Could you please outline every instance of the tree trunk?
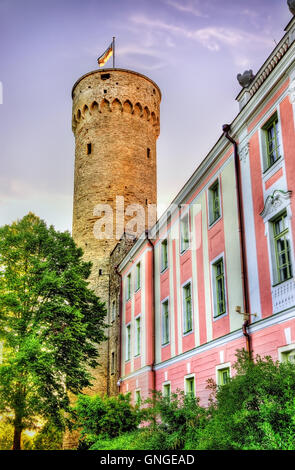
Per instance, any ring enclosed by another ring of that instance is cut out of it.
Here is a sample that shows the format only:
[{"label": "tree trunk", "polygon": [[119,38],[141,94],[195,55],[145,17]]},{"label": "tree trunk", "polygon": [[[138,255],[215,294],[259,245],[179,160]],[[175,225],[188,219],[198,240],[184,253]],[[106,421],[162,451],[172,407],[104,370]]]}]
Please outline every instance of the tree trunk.
[{"label": "tree trunk", "polygon": [[22,429],[17,427],[15,427],[14,430],[13,450],[21,450],[21,439]]}]

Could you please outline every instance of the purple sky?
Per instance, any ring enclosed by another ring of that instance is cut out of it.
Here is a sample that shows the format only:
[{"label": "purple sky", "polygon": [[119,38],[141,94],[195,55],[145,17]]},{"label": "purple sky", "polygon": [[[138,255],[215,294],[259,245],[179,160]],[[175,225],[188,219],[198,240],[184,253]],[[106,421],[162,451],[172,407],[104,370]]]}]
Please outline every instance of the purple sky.
[{"label": "purple sky", "polygon": [[0,225],[11,222],[31,210],[58,229],[71,229],[74,155],[74,139],[71,129],[71,87],[81,75],[97,68],[96,60],[116,35],[116,66],[141,72],[155,81],[162,90],[161,119],[161,134],[158,141],[158,200],[160,213],[175,196],[219,137],[222,124],[232,121],[239,109],[235,98],[241,88],[236,79],[236,74],[252,67],[255,74],[284,33],[284,28],[291,18],[286,0],[106,0],[0,0],[0,81],[3,85],[3,102],[0,106]]}]

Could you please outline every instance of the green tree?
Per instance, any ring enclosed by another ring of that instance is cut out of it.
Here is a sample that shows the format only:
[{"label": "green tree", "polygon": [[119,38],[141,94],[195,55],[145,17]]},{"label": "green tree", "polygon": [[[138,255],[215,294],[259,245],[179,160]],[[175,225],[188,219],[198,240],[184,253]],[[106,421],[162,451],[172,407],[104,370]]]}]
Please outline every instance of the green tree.
[{"label": "green tree", "polygon": [[0,342],[4,343],[0,367],[0,412],[10,420],[14,428],[13,449],[21,449],[21,434],[24,429],[31,429],[48,420],[61,429],[67,424],[66,412],[70,410],[68,393],[77,394],[92,383],[89,369],[98,366],[97,344],[104,340],[104,324],[105,308],[97,296],[89,289],[87,280],[91,270],[91,263],[87,263],[82,260],[83,251],[76,246],[68,232],[56,232],[53,226],[47,227],[45,223],[30,212],[21,220],[0,228]]}]

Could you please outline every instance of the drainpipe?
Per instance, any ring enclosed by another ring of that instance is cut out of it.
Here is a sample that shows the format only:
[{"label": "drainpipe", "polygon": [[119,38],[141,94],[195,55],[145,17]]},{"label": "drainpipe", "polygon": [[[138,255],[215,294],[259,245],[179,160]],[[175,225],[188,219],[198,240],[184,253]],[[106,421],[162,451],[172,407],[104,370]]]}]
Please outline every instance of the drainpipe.
[{"label": "drainpipe", "polygon": [[155,286],[154,288],[155,280],[155,273],[154,252],[154,245],[150,239],[149,236],[149,230],[146,230],[145,233],[146,234],[146,238],[152,248],[152,292],[153,296],[152,313],[152,346],[153,350],[152,355],[152,362],[151,366],[153,387],[152,388],[154,392],[156,389],[156,377],[154,368],[155,360]]},{"label": "drainpipe", "polygon": [[233,138],[229,136],[230,128],[230,124],[224,124],[222,128],[224,135],[234,146],[235,175],[236,175],[237,200],[238,204],[238,213],[239,231],[241,251],[241,274],[243,289],[243,297],[245,313],[244,316],[244,321],[242,329],[244,335],[246,339],[247,352],[248,352],[250,359],[252,359],[251,337],[248,331],[248,327],[250,324],[250,308],[248,290],[247,270],[246,253],[246,247],[244,225],[243,207],[242,203],[241,184],[241,178],[240,163],[238,151],[238,147],[237,143]]},{"label": "drainpipe", "polygon": [[117,384],[118,388],[118,393],[120,393],[121,382],[121,361],[122,357],[121,353],[122,345],[122,275],[118,270],[118,265],[114,267],[117,274],[120,278],[119,302],[119,349],[118,347],[119,352],[119,356],[118,361],[119,365],[118,372],[118,380]]}]

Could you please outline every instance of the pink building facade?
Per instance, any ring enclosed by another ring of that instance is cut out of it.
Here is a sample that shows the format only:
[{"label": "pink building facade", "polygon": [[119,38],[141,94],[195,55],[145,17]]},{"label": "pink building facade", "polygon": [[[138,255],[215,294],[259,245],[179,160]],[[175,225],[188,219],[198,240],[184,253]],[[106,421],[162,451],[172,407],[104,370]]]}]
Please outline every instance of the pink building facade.
[{"label": "pink building facade", "polygon": [[295,145],[295,17],[285,28],[284,36],[257,74],[243,88],[237,98],[240,109],[239,113],[197,169],[153,228],[138,239],[118,268],[122,278],[121,317],[120,392],[131,392],[134,401],[147,398],[151,390],[156,389],[168,394],[180,389],[194,392],[205,406],[208,401],[207,380],[212,378],[219,384],[223,384],[234,373],[233,366],[237,349],[249,347],[253,355],[269,356],[281,360],[294,360],[295,355]]}]

